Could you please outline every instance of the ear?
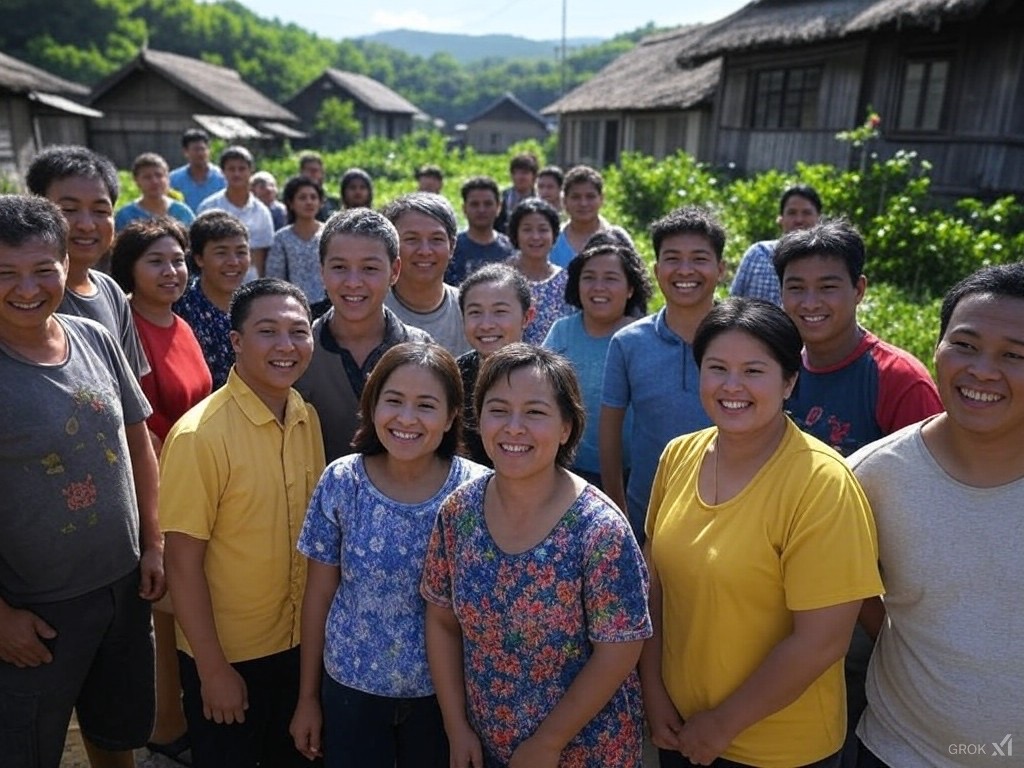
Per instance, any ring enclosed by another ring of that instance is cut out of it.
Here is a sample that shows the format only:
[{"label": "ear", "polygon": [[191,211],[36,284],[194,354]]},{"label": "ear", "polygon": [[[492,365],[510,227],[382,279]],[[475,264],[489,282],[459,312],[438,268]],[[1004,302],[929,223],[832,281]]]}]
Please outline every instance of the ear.
[{"label": "ear", "polygon": [[789,378],[784,387],[784,400],[789,398],[792,394],[798,380],[799,373],[795,373]]},{"label": "ear", "polygon": [[233,350],[236,356],[240,353],[241,347],[241,335],[238,331],[232,330],[229,333],[229,339]]},{"label": "ear", "polygon": [[532,322],[536,315],[536,307],[532,305],[524,312],[522,326],[524,329]]},{"label": "ear", "polygon": [[781,231],[782,226],[783,218],[781,214],[776,217],[776,223],[777,225],[780,229]]},{"label": "ear", "polygon": [[867,285],[867,278],[862,273],[855,284],[856,300],[856,304],[860,304],[864,297]]},{"label": "ear", "polygon": [[389,282],[389,286],[394,286],[399,278],[401,270],[401,258],[397,256],[391,264],[391,272]]}]

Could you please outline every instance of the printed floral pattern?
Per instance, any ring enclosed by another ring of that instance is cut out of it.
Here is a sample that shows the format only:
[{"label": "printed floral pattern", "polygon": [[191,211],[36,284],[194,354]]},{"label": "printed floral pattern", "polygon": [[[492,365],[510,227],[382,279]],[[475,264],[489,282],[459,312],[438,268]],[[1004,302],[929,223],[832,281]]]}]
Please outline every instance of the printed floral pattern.
[{"label": "printed floral pattern", "polygon": [[[486,750],[504,765],[520,742],[529,737],[561,698],[591,656],[593,642],[628,642],[650,637],[651,625],[647,610],[648,577],[640,551],[624,517],[591,485],[583,491],[542,543],[524,553],[511,555],[500,550],[491,538],[482,514],[487,477],[465,484],[444,501],[428,550],[421,589],[426,599],[454,609],[463,633],[468,715]],[[639,768],[642,763],[642,707],[638,679],[634,671],[604,707],[563,750],[560,765],[567,768]]]},{"label": "printed floral pattern", "polygon": [[523,341],[540,346],[554,322],[561,317],[572,314],[576,309],[565,302],[564,294],[568,278],[568,271],[560,268],[553,276],[543,281],[529,281],[533,305],[537,311],[533,319],[523,331]]},{"label": "printed floral pattern", "polygon": [[173,311],[184,319],[191,328],[199,343],[213,380],[212,384],[214,391],[226,383],[231,368],[235,361],[235,356],[230,341],[230,319],[227,313],[212,304],[200,288],[198,278],[194,278],[181,298],[173,305]]}]

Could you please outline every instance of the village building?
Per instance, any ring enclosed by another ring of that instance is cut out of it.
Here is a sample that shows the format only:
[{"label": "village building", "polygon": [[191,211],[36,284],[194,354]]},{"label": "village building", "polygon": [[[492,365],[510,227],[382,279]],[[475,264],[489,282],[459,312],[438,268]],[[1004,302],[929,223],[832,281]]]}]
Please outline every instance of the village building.
[{"label": "village building", "polygon": [[511,93],[506,93],[466,121],[461,138],[464,145],[482,153],[500,154],[506,151],[515,143],[532,139],[543,142],[550,135],[551,127],[546,119]]}]

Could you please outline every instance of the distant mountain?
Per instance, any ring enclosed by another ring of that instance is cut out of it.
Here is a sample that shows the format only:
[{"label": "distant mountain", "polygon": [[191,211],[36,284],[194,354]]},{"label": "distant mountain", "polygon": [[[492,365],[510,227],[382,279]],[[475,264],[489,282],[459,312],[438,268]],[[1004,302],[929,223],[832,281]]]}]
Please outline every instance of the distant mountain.
[{"label": "distant mountain", "polygon": [[[476,36],[472,35],[436,33],[402,29],[372,34],[358,39],[384,44],[402,51],[407,54],[428,58],[436,52],[448,52],[460,63],[467,64],[486,59],[556,59],[561,40],[538,41],[516,36],[493,34]],[[602,38],[568,38],[566,44],[569,51],[602,42]]]}]

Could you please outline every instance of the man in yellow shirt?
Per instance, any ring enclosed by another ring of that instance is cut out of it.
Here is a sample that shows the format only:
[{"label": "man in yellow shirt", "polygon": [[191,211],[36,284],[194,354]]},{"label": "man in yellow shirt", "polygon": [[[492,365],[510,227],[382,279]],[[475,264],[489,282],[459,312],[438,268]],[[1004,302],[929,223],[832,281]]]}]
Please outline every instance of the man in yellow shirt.
[{"label": "man in yellow shirt", "polygon": [[305,583],[305,561],[295,548],[311,493],[326,463],[318,415],[291,387],[309,364],[313,346],[308,302],[299,289],[281,280],[261,279],[238,288],[230,304],[231,340],[237,358],[226,385],[194,407],[171,429],[161,455],[160,523],[167,540],[165,557],[178,626],[179,663],[195,766],[301,766],[306,762],[294,748],[287,729],[297,699],[301,604]]}]

